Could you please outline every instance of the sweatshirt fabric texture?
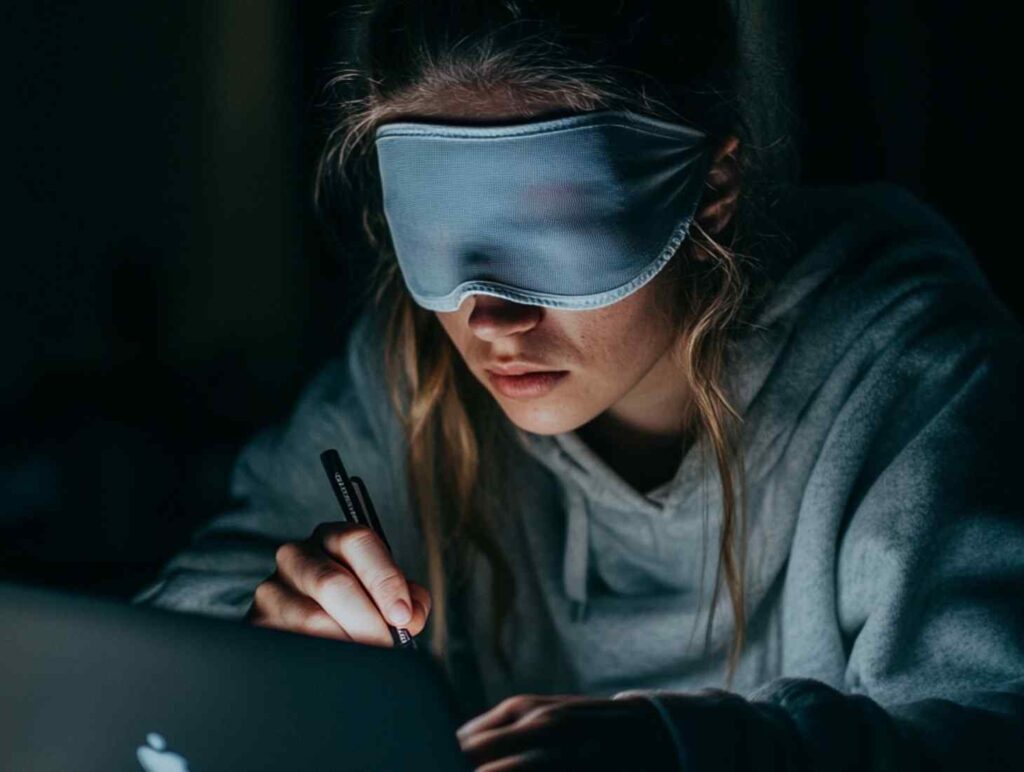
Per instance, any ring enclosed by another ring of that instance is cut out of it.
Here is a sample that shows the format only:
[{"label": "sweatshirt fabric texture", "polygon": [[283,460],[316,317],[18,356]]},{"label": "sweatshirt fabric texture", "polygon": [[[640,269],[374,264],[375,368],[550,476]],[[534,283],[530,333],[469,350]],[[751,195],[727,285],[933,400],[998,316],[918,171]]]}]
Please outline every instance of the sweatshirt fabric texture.
[{"label": "sweatshirt fabric texture", "polygon": [[[720,592],[707,645],[704,634],[711,603],[722,501],[717,466],[699,443],[687,448],[673,479],[643,494],[624,480],[576,434],[516,434],[521,452],[514,472],[519,498],[496,525],[499,542],[517,578],[514,608],[505,632],[513,669],[505,673],[492,654],[490,568],[482,558],[466,591],[452,601],[452,683],[466,719],[516,693],[643,694],[655,699],[680,741],[680,770],[789,770],[1020,769],[1024,754],[1024,523],[1016,473],[1023,427],[1018,390],[1024,362],[1024,329],[993,292],[966,244],[941,216],[902,186],[881,183],[793,188],[772,209],[788,247],[771,252],[772,289],[734,340],[725,376],[731,402],[743,417],[743,459],[747,488],[746,641],[731,688],[723,689],[726,654],[735,623],[727,592]],[[367,310],[355,322],[343,353],[327,363],[305,390],[288,421],[258,434],[238,457],[231,483],[238,508],[213,518],[135,601],[176,610],[242,619],[257,585],[274,571],[274,552],[282,542],[307,538],[319,522],[340,519],[317,455],[332,445],[368,486],[398,563],[410,578],[426,585],[426,560],[405,487],[404,439],[389,406],[375,317]]]}]

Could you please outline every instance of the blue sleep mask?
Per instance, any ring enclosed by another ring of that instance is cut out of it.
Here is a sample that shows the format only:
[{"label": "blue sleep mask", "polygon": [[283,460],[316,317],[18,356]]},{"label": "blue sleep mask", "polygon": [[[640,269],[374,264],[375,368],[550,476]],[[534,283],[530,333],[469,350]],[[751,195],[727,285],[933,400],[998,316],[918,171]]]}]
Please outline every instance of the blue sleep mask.
[{"label": "blue sleep mask", "polygon": [[623,111],[599,111],[542,121],[496,126],[460,126],[412,122],[395,122],[379,125],[375,135],[386,220],[405,284],[420,307],[435,311],[455,311],[468,294],[486,294],[525,304],[567,309],[588,309],[612,304],[642,287],[666,265],[686,236],[704,190],[711,157],[706,134],[696,128]]}]

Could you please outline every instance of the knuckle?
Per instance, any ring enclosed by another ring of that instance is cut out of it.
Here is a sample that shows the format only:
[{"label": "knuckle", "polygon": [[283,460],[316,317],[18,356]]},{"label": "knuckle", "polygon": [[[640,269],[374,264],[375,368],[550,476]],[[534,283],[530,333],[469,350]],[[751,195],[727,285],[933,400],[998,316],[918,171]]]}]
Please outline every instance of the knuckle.
[{"label": "knuckle", "polygon": [[404,577],[392,566],[388,566],[377,570],[368,577],[368,583],[374,594],[374,595],[391,596],[396,596],[401,595],[406,586]]},{"label": "knuckle", "polygon": [[378,540],[377,536],[371,528],[362,524],[353,524],[339,536],[339,540],[346,549],[361,550],[374,546]]},{"label": "knuckle", "polygon": [[534,696],[531,694],[518,694],[505,698],[502,702],[502,708],[507,711],[515,713],[519,713],[524,712],[530,708],[534,703]]},{"label": "knuckle", "polygon": [[557,705],[542,705],[533,708],[527,712],[523,718],[530,723],[544,725],[552,725],[560,723],[564,715],[559,709]]},{"label": "knuckle", "polygon": [[268,579],[262,582],[255,588],[254,595],[254,607],[265,608],[269,600],[269,596],[273,594],[274,589],[272,580]]},{"label": "knuckle", "polygon": [[303,628],[312,631],[324,631],[334,629],[336,624],[329,614],[321,609],[316,609],[304,613],[301,623]]},{"label": "knuckle", "polygon": [[361,551],[374,549],[378,543],[377,535],[372,528],[366,525],[354,525],[350,530],[346,531],[342,538],[344,541],[346,549],[358,550]]},{"label": "knuckle", "polygon": [[310,538],[317,546],[336,558],[340,558],[353,549],[357,550],[362,549],[364,540],[375,538],[375,534],[369,526],[358,523],[346,522],[321,524],[319,533]]},{"label": "knuckle", "polygon": [[348,524],[343,522],[333,521],[326,521],[318,524],[314,529],[310,537],[310,540],[318,543],[322,543],[328,539],[343,531]]},{"label": "knuckle", "polygon": [[278,547],[275,552],[275,561],[277,565],[282,567],[290,563],[296,556],[299,548],[297,544],[293,542],[285,542]]},{"label": "knuckle", "polygon": [[319,595],[330,592],[343,594],[351,592],[355,589],[356,581],[349,573],[333,566],[325,566],[317,569],[311,583],[314,592]]}]

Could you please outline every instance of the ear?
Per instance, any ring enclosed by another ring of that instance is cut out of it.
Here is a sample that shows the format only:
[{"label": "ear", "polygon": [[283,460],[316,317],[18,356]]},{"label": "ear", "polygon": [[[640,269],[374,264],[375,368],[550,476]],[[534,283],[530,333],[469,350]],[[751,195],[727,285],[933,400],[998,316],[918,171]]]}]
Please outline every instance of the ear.
[{"label": "ear", "polygon": [[738,151],[740,142],[738,137],[730,135],[715,152],[712,164],[708,172],[707,183],[713,190],[705,195],[705,201],[695,218],[706,233],[712,236],[720,232],[727,226],[735,211],[740,191],[740,173]]}]

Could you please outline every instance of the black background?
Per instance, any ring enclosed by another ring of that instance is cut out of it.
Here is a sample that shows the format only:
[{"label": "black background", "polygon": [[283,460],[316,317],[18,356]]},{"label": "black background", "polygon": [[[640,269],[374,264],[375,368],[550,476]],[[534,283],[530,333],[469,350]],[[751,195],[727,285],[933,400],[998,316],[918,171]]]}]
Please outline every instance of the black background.
[{"label": "black background", "polygon": [[[1,134],[5,151],[0,306],[3,352],[0,386],[0,576],[127,597],[149,579],[197,525],[227,505],[227,474],[240,445],[258,428],[286,416],[305,379],[342,341],[353,311],[348,304],[365,268],[355,245],[343,256],[328,249],[311,216],[311,173],[326,128],[317,90],[337,56],[336,1],[215,0],[166,3],[40,2],[8,4],[1,12],[7,79]],[[852,183],[886,178],[905,185],[953,221],[974,250],[1000,296],[1020,315],[1022,295],[1012,280],[1018,252],[1009,245],[1017,218],[1009,168],[1015,124],[1009,122],[1007,22],[962,3],[891,0],[841,4],[797,0],[773,4],[787,10],[793,37],[785,46],[794,71],[800,180],[812,183]]]}]

